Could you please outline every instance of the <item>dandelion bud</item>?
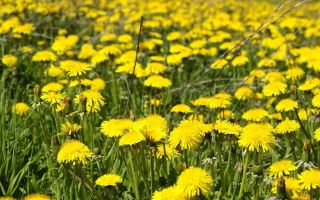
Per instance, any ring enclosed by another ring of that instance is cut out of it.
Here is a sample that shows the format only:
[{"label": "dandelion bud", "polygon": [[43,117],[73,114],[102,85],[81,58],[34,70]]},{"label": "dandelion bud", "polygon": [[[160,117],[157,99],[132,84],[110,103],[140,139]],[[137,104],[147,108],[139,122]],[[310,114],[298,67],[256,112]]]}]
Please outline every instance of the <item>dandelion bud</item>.
[{"label": "dandelion bud", "polygon": [[33,89],[33,92],[36,97],[39,97],[41,92],[41,90],[40,86],[36,84]]},{"label": "dandelion bud", "polygon": [[311,143],[311,142],[308,138],[304,143],[304,151],[305,151],[309,153],[311,150],[311,146],[312,148]]}]

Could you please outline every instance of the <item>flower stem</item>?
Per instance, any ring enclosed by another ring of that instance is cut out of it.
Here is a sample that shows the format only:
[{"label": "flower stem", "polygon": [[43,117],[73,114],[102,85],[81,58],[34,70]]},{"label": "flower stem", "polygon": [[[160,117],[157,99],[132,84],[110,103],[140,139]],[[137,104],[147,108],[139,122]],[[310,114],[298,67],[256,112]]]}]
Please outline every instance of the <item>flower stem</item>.
[{"label": "flower stem", "polygon": [[245,183],[246,181],[246,174],[248,165],[249,157],[248,153],[247,153],[245,158],[245,162],[243,167],[242,178],[240,189],[240,191],[237,199],[240,200],[241,200],[243,195]]}]

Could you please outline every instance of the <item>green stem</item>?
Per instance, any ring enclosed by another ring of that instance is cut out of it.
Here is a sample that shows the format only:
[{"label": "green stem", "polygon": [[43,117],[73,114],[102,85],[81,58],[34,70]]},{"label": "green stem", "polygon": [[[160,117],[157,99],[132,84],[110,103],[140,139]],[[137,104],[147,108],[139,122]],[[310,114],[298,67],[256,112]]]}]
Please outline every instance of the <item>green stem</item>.
[{"label": "green stem", "polygon": [[131,148],[129,151],[129,160],[132,173],[133,179],[133,185],[134,183],[133,187],[135,196],[137,200],[138,200],[142,199],[140,198],[139,187],[139,183],[138,178],[133,161],[132,150]]},{"label": "green stem", "polygon": [[153,154],[152,147],[149,148],[150,158],[150,164],[151,170],[150,168],[151,178],[151,198],[154,191],[154,159]]},{"label": "green stem", "polygon": [[248,166],[249,157],[248,152],[247,152],[244,165],[243,167],[242,178],[240,189],[239,194],[237,199],[240,200],[241,200],[243,195],[245,183],[246,181],[246,174]]}]

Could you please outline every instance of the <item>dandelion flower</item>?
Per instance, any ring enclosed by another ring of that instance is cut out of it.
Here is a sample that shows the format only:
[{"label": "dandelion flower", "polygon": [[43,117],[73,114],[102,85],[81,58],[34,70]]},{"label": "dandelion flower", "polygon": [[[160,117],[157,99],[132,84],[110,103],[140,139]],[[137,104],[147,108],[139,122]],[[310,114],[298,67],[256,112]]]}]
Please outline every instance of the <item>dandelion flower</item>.
[{"label": "dandelion flower", "polygon": [[231,123],[229,121],[225,120],[219,120],[214,123],[213,129],[220,133],[228,135],[233,135],[237,136],[241,134],[240,133],[242,129],[239,124]]},{"label": "dandelion flower", "polygon": [[262,108],[254,108],[256,109],[251,109],[247,111],[244,114],[243,112],[242,118],[248,121],[260,122],[264,120],[269,115],[267,111]]},{"label": "dandelion flower", "polygon": [[302,71],[304,70],[298,67],[291,67],[293,68],[289,68],[285,73],[287,79],[290,79],[295,80],[299,79],[303,77],[305,73],[306,72]]},{"label": "dandelion flower", "polygon": [[317,140],[315,141],[320,141],[320,128],[317,128],[314,133],[314,138]]},{"label": "dandelion flower", "polygon": [[[298,199],[294,199],[301,196],[300,192],[301,193],[302,192],[298,179],[292,178],[294,177],[289,177],[285,176],[284,179],[286,193],[287,192],[291,198],[296,200]],[[278,181],[275,181],[273,185],[272,190],[273,193],[277,193],[278,183]]]},{"label": "dandelion flower", "polygon": [[240,135],[239,141],[238,142],[240,146],[240,147],[249,149],[251,151],[260,151],[262,148],[262,151],[266,151],[270,149],[271,147],[275,142],[275,138],[272,133],[273,127],[268,123],[252,123],[247,125],[243,128],[243,132]]},{"label": "dandelion flower", "polygon": [[169,142],[171,146],[176,147],[180,144],[181,149],[194,149],[198,147],[202,140],[205,133],[212,131],[212,125],[208,125],[196,120],[183,120],[177,127],[173,129],[169,137]]},{"label": "dandelion flower", "polygon": [[287,85],[285,83],[278,81],[274,81],[276,82],[272,82],[268,84],[264,87],[262,92],[263,92],[264,95],[268,97],[273,96],[277,96],[286,92]]},{"label": "dandelion flower", "polygon": [[157,149],[156,154],[157,158],[159,158],[159,159],[165,156],[169,159],[171,159],[175,158],[179,156],[179,152],[173,147],[167,144],[163,145],[164,144],[161,144],[157,146],[156,151]]},{"label": "dandelion flower", "polygon": [[97,185],[102,186],[115,186],[120,183],[122,183],[122,179],[119,175],[113,174],[106,174],[98,178],[95,182]]},{"label": "dandelion flower", "polygon": [[301,188],[306,190],[309,191],[312,189],[316,189],[316,188],[320,187],[320,170],[316,169],[311,169],[303,171],[300,175],[298,175],[300,185],[301,183]]},{"label": "dandelion flower", "polygon": [[138,130],[143,134],[147,141],[152,142],[158,142],[165,138],[167,136],[168,128],[166,119],[158,115],[153,114],[146,117],[138,120],[135,122],[135,126],[137,130]]},{"label": "dandelion flower", "polygon": [[285,120],[281,122],[276,126],[275,131],[278,134],[283,134],[281,135],[288,133],[294,132],[298,130],[300,127],[299,123],[295,120],[293,120],[285,119]]},{"label": "dandelion flower", "polygon": [[128,132],[121,136],[121,138],[119,140],[119,146],[125,146],[129,145],[130,146],[140,143],[140,142],[145,140],[145,138],[143,134],[139,131],[135,130],[129,130]]},{"label": "dandelion flower", "polygon": [[285,112],[292,111],[298,108],[298,102],[288,98],[286,99],[284,99],[279,102],[276,106],[276,111],[281,112]]},{"label": "dandelion flower", "polygon": [[26,196],[22,199],[25,200],[48,200],[52,199],[47,195],[41,194],[31,194]]},{"label": "dandelion flower", "polygon": [[155,75],[165,72],[167,69],[168,68],[164,65],[160,63],[155,62],[151,62],[151,64],[150,62],[144,70],[145,71],[145,75],[150,76],[148,75],[155,74]]},{"label": "dandelion flower", "polygon": [[320,85],[320,79],[319,79],[315,77],[308,79],[302,84],[298,87],[299,90],[304,91],[309,91],[315,88]]},{"label": "dandelion flower", "polygon": [[16,114],[21,116],[26,114],[30,109],[30,108],[26,103],[22,102],[17,102],[13,107],[13,112],[17,113]]},{"label": "dandelion flower", "polygon": [[178,190],[178,189],[176,185],[166,188],[162,189],[164,190],[154,192],[152,198],[152,200],[188,200],[182,196],[184,195]]},{"label": "dandelion flower", "polygon": [[314,96],[312,100],[312,105],[318,108],[320,108],[320,94],[318,94]]},{"label": "dandelion flower", "polygon": [[249,99],[254,97],[254,93],[252,89],[246,86],[245,86],[238,88],[234,95],[238,100],[244,100]]},{"label": "dandelion flower", "polygon": [[45,93],[48,92],[59,92],[63,89],[63,85],[59,84],[61,83],[52,82],[51,83],[47,83],[46,85],[42,87],[41,91]]},{"label": "dandelion flower", "polygon": [[42,93],[41,98],[42,99],[47,102],[51,104],[52,105],[59,104],[63,102],[63,101],[66,96],[64,93],[54,92],[48,92],[46,93]]},{"label": "dandelion flower", "polygon": [[149,77],[144,81],[144,85],[147,86],[155,88],[160,88],[158,89],[170,87],[172,84],[171,80],[170,80],[159,75],[153,75]]},{"label": "dandelion flower", "polygon": [[194,112],[192,110],[188,105],[184,104],[178,104],[174,106],[173,106],[170,111],[170,112],[177,113],[190,113]]},{"label": "dandelion flower", "polygon": [[289,160],[283,160],[273,163],[269,168],[269,176],[274,177],[278,177],[286,175],[289,175],[291,171],[293,171],[297,169],[297,165],[296,167],[293,162]]},{"label": "dandelion flower", "polygon": [[32,61],[36,62],[47,61],[56,61],[57,59],[57,57],[53,52],[46,50],[42,51],[35,52],[37,53],[32,57]]},{"label": "dandelion flower", "polygon": [[200,168],[191,166],[193,167],[191,167],[183,171],[179,176],[177,182],[177,189],[181,191],[184,196],[188,198],[192,198],[204,194],[204,195],[208,194],[210,190],[213,185],[213,180],[211,176],[204,170]]},{"label": "dandelion flower", "polygon": [[71,123],[68,121],[66,122],[59,127],[61,127],[61,131],[66,134],[70,135],[74,135],[75,134],[81,129],[81,125],[80,125],[76,123]]},{"label": "dandelion flower", "polygon": [[2,61],[3,64],[10,68],[15,66],[16,65],[18,60],[16,56],[9,54],[3,56],[1,61]]},{"label": "dandelion flower", "polygon": [[100,91],[104,89],[105,87],[105,81],[103,79],[99,78],[96,78],[92,80],[90,86],[91,86],[91,90]]},{"label": "dandelion flower", "polygon": [[57,158],[58,162],[61,163],[86,164],[88,161],[93,155],[93,154],[89,148],[84,144],[77,140],[67,140],[61,147],[61,148],[58,153]]},{"label": "dandelion flower", "polygon": [[0,200],[16,200],[14,197],[6,196],[0,196]]},{"label": "dandelion flower", "polygon": [[78,61],[70,60],[65,60],[67,61],[62,61],[60,64],[61,68],[67,71],[68,75],[72,77],[75,76],[80,76],[87,72],[87,71],[91,71],[92,69],[89,65],[88,63]]},{"label": "dandelion flower", "polygon": [[120,137],[131,129],[133,125],[133,123],[131,120],[127,119],[110,119],[112,120],[104,121],[102,122],[101,127],[101,132],[105,135],[109,137]]},{"label": "dandelion flower", "polygon": [[50,77],[60,77],[64,76],[64,73],[62,69],[53,65],[52,65],[48,68],[47,72]]},{"label": "dandelion flower", "polygon": [[96,112],[100,111],[102,105],[103,107],[104,103],[105,105],[104,98],[98,91],[90,90],[86,90],[81,93],[81,94],[76,96],[75,101],[75,102],[79,104],[81,101],[85,102],[86,110],[88,112]]}]

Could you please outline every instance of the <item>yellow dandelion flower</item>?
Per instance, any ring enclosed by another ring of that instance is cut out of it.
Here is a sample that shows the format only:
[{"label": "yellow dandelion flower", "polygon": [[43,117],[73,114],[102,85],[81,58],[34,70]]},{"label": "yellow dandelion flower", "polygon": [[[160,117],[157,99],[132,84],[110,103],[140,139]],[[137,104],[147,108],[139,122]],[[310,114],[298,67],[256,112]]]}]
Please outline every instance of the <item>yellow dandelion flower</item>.
[{"label": "yellow dandelion flower", "polygon": [[273,96],[277,96],[286,92],[287,85],[285,83],[278,81],[274,81],[276,82],[272,82],[268,84],[264,87],[262,92],[263,92],[264,95],[268,97]]},{"label": "yellow dandelion flower", "polygon": [[236,57],[232,60],[232,63],[231,61],[232,66],[237,67],[243,66],[247,64],[249,61],[248,57],[245,55],[241,55]]},{"label": "yellow dandelion flower", "polygon": [[152,142],[158,142],[165,138],[167,136],[168,128],[166,119],[160,116],[160,115],[153,114],[143,118],[142,118],[136,121],[134,125],[135,125],[136,130],[138,130],[143,134],[147,141]]},{"label": "yellow dandelion flower", "polygon": [[252,123],[247,125],[243,128],[243,132],[240,135],[239,141],[238,142],[241,148],[246,148],[251,151],[261,151],[259,150],[265,151],[269,150],[275,142],[275,138],[272,133],[273,127],[268,123]]},{"label": "yellow dandelion flower", "polygon": [[59,127],[61,127],[61,131],[66,134],[70,135],[74,135],[75,134],[82,128],[81,125],[80,125],[76,123],[71,123],[68,121],[66,122]]},{"label": "yellow dandelion flower", "polygon": [[320,141],[320,128],[316,129],[314,133],[314,138],[317,140],[315,141]]},{"label": "yellow dandelion flower", "polygon": [[267,111],[262,108],[254,108],[256,109],[251,109],[247,111],[244,114],[243,112],[242,118],[248,121],[260,122],[264,120],[269,115]]},{"label": "yellow dandelion flower", "polygon": [[75,35],[72,35],[68,36],[60,36],[56,37],[51,47],[53,50],[59,54],[63,54],[72,49],[77,43],[79,39],[79,36]]},{"label": "yellow dandelion flower", "polygon": [[150,76],[144,81],[144,85],[147,86],[155,88],[160,88],[158,89],[170,87],[172,84],[171,80],[163,77],[159,75],[154,75]]},{"label": "yellow dandelion flower", "polygon": [[[297,200],[296,198],[300,196],[302,191],[298,180],[292,177],[286,177],[288,176],[284,177],[285,189],[287,193],[288,193],[291,198]],[[276,194],[277,193],[278,181],[275,181],[272,188],[272,192]]]},{"label": "yellow dandelion flower", "polygon": [[187,200],[187,198],[184,198],[180,191],[178,190],[176,185],[166,188],[162,189],[164,190],[154,192],[152,198],[152,200]]},{"label": "yellow dandelion flower", "polygon": [[93,155],[92,151],[84,144],[77,140],[68,140],[62,145],[58,153],[57,158],[57,159],[59,163],[86,164],[88,161]]},{"label": "yellow dandelion flower", "polygon": [[49,67],[47,72],[50,77],[60,77],[64,76],[64,73],[62,69],[53,65],[52,65]]},{"label": "yellow dandelion flower", "polygon": [[102,42],[116,41],[115,40],[117,39],[117,35],[116,35],[112,33],[106,33],[108,34],[103,34],[100,38],[99,40]]},{"label": "yellow dandelion flower", "polygon": [[86,90],[82,92],[81,93],[81,94],[76,96],[75,100],[74,101],[79,104],[82,102],[85,102],[86,110],[88,112],[96,112],[100,111],[102,105],[103,107],[104,103],[105,105],[104,98],[98,91],[90,90]]},{"label": "yellow dandelion flower", "polygon": [[88,43],[82,45],[79,53],[78,56],[79,59],[86,59],[90,58],[96,54],[97,52],[93,47],[93,45]]},{"label": "yellow dandelion flower", "polygon": [[297,131],[300,127],[299,123],[295,120],[293,120],[285,119],[285,120],[279,123],[275,128],[275,133],[280,134],[284,134],[293,132]]},{"label": "yellow dandelion flower", "polygon": [[289,68],[285,73],[286,78],[289,79],[295,80],[299,79],[303,77],[305,73],[304,70],[299,67],[291,67],[293,68]]},{"label": "yellow dandelion flower", "polygon": [[145,140],[145,139],[144,135],[139,131],[135,130],[130,129],[132,130],[129,130],[128,132],[121,136],[120,140],[119,141],[119,146],[125,146],[129,145],[130,146],[140,143],[140,142]]},{"label": "yellow dandelion flower", "polygon": [[117,73],[133,74],[134,72],[134,74],[137,78],[144,77],[145,75],[144,71],[141,66],[142,65],[138,63],[137,62],[135,67],[135,64],[132,62],[128,62],[122,65],[117,67],[116,72]]},{"label": "yellow dandelion flower", "polygon": [[205,124],[199,121],[195,120],[184,120],[175,128],[171,131],[171,133],[169,137],[169,142],[171,146],[176,147],[180,145],[181,149],[196,149],[202,141],[203,137],[204,137],[205,133],[212,131],[212,125]]},{"label": "yellow dandelion flower", "polygon": [[252,89],[246,86],[245,86],[238,88],[234,95],[238,100],[244,100],[249,99],[254,97],[254,93]]},{"label": "yellow dandelion flower", "polygon": [[278,81],[282,82],[285,81],[285,78],[284,78],[282,73],[277,71],[272,71],[268,73],[267,73],[265,77],[264,76],[264,81],[269,82],[273,82]]},{"label": "yellow dandelion flower", "polygon": [[200,168],[192,166],[182,172],[179,176],[177,182],[177,189],[181,191],[183,195],[184,196],[188,198],[193,198],[201,195],[202,194],[206,195],[207,194],[208,194],[210,190],[213,185],[213,180],[211,176],[204,170]]},{"label": "yellow dandelion flower", "polygon": [[105,85],[105,81],[102,79],[100,78],[96,78],[92,80],[90,86],[91,86],[91,90],[100,91],[104,89],[106,84]]},{"label": "yellow dandelion flower", "polygon": [[304,91],[309,91],[315,88],[320,85],[320,79],[319,79],[315,77],[308,79],[302,84],[298,87],[299,90]]},{"label": "yellow dandelion flower", "polygon": [[101,132],[105,135],[109,137],[120,137],[131,129],[133,125],[133,123],[131,120],[127,119],[110,119],[112,120],[104,121],[102,122],[101,127]]},{"label": "yellow dandelion flower", "polygon": [[178,104],[174,106],[173,106],[170,111],[170,112],[177,113],[190,113],[194,112],[192,110],[188,105],[184,104]]},{"label": "yellow dandelion flower", "polygon": [[228,61],[224,59],[218,59],[214,61],[210,66],[212,69],[222,69],[228,66]]},{"label": "yellow dandelion flower", "polygon": [[233,135],[237,136],[240,135],[242,129],[239,124],[228,122],[230,121],[224,120],[219,120],[215,122],[213,128],[215,130],[219,133],[225,134],[228,135]]},{"label": "yellow dandelion flower", "polygon": [[121,176],[111,173],[112,174],[106,174],[98,178],[95,182],[97,185],[102,186],[115,186],[120,183],[122,183],[123,180]]},{"label": "yellow dandelion flower", "polygon": [[2,60],[2,63],[8,67],[10,67],[10,68],[15,66],[16,65],[18,61],[17,57],[11,54],[8,54],[3,56],[1,62]]},{"label": "yellow dandelion flower", "polygon": [[32,61],[36,62],[47,61],[56,61],[57,59],[57,57],[53,52],[46,50],[42,51],[35,52],[37,53],[32,57]]},{"label": "yellow dandelion flower", "polygon": [[316,169],[310,169],[303,171],[299,176],[298,174],[299,183],[301,184],[301,188],[306,190],[309,191],[312,189],[315,189],[320,187],[320,170]]},{"label": "yellow dandelion flower", "polygon": [[164,65],[160,63],[155,62],[151,62],[151,64],[150,62],[144,70],[146,76],[152,75],[153,74],[158,75],[156,74],[160,74],[166,71],[167,69],[168,68]]},{"label": "yellow dandelion flower", "polygon": [[173,147],[167,144],[165,144],[165,146],[162,144],[161,144],[157,146],[156,150],[156,154],[157,158],[161,159],[161,158],[165,156],[169,159],[171,159],[175,158],[179,156],[179,152]]},{"label": "yellow dandelion flower", "polygon": [[296,170],[298,168],[292,161],[288,160],[283,160],[273,163],[269,168],[269,176],[274,177],[280,177],[286,175],[290,175],[290,172]]},{"label": "yellow dandelion flower", "polygon": [[320,108],[320,94],[318,94],[314,96],[312,100],[312,105],[318,108]]},{"label": "yellow dandelion flower", "polygon": [[63,89],[63,85],[62,85],[59,83],[53,82],[49,82],[51,83],[48,83],[44,86],[43,86],[41,90],[43,93],[50,92],[59,92]]},{"label": "yellow dandelion flower", "polygon": [[88,63],[77,61],[71,60],[68,60],[60,62],[60,66],[63,70],[67,71],[68,75],[72,77],[75,76],[80,76],[84,74],[88,71],[91,71],[92,69]]},{"label": "yellow dandelion flower", "polygon": [[47,195],[41,194],[31,194],[26,196],[22,199],[25,200],[48,200],[52,199]]},{"label": "yellow dandelion flower", "polygon": [[118,38],[118,41],[122,43],[131,43],[132,41],[132,36],[127,34],[122,34],[124,35],[120,35]]},{"label": "yellow dandelion flower", "polygon": [[0,196],[0,200],[16,200],[14,197],[8,196]]},{"label": "yellow dandelion flower", "polygon": [[23,116],[21,115],[26,115],[30,109],[29,105],[23,102],[18,102],[13,106],[12,111],[18,115]]},{"label": "yellow dandelion flower", "polygon": [[288,98],[282,100],[277,104],[275,109],[277,110],[275,111],[281,112],[285,112],[292,111],[298,108],[298,102]]},{"label": "yellow dandelion flower", "polygon": [[41,98],[42,99],[47,102],[51,104],[52,105],[58,104],[62,103],[64,99],[67,96],[63,93],[55,92],[45,92],[47,93],[42,93]]},{"label": "yellow dandelion flower", "polygon": [[304,109],[300,109],[298,112],[298,117],[299,115],[300,120],[305,121],[308,119],[308,114],[306,110]]}]

